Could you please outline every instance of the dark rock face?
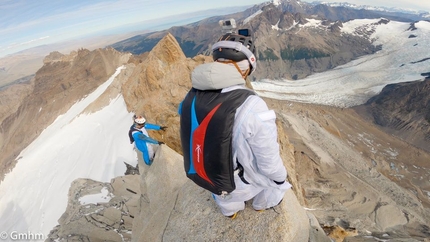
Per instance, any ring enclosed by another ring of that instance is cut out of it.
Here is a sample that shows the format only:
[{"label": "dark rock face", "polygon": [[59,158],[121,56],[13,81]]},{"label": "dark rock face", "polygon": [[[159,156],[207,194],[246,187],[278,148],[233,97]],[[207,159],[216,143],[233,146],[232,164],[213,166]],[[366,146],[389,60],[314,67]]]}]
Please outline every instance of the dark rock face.
[{"label": "dark rock face", "polygon": [[[421,81],[404,83],[387,85],[378,95],[370,99],[364,106],[364,110],[369,114],[374,123],[386,128],[392,133],[410,143],[427,151],[430,151],[430,77],[425,80]],[[363,107],[358,107],[357,110],[362,110]]]}]

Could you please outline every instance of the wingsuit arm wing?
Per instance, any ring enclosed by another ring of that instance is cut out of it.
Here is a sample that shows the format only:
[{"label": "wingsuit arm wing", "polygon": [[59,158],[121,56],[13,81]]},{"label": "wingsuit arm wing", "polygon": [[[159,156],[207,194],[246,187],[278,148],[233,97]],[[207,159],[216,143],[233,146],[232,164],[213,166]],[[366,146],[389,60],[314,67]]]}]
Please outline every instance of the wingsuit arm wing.
[{"label": "wingsuit arm wing", "polygon": [[158,141],[147,136],[141,133],[139,135],[138,133],[138,138],[146,142],[154,144],[159,144],[159,141]]},{"label": "wingsuit arm wing", "polygon": [[265,102],[261,99],[254,107],[253,111],[255,115],[251,115],[252,123],[252,135],[248,138],[248,142],[255,156],[260,172],[272,180],[280,183],[286,180],[287,172],[279,153],[279,145],[277,141],[277,136],[276,115],[273,110],[269,110]]},{"label": "wingsuit arm wing", "polygon": [[161,128],[161,126],[155,124],[147,123],[145,125],[145,129],[156,130],[160,130]]}]

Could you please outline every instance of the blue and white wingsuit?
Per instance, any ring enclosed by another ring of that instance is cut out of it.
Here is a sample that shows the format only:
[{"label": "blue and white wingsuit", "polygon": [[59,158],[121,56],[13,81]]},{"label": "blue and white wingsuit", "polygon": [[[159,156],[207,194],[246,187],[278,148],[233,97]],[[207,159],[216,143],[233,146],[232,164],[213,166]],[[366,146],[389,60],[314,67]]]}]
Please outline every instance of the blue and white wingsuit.
[{"label": "blue and white wingsuit", "polygon": [[147,129],[152,130],[161,130],[161,126],[155,124],[145,123],[145,124],[142,128],[138,128],[135,123],[131,128],[131,134],[134,140],[136,148],[142,152],[142,154],[145,164],[150,165],[151,165],[153,157],[154,157],[154,149],[153,145],[157,145],[161,143],[160,142],[156,140],[151,138],[148,134]]}]

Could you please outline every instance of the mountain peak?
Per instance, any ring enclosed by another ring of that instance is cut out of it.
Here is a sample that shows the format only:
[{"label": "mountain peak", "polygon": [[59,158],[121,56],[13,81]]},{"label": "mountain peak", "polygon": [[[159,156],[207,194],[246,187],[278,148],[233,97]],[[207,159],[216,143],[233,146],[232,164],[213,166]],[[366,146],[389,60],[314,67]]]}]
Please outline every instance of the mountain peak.
[{"label": "mountain peak", "polygon": [[127,71],[131,73],[127,75],[127,79],[122,87],[122,92],[127,105],[127,109],[132,112],[144,115],[150,123],[156,123],[170,128],[164,133],[164,137],[160,137],[158,133],[153,134],[154,138],[160,140],[168,140],[168,145],[178,151],[180,146],[179,140],[175,137],[177,133],[179,125],[177,118],[177,104],[182,101],[191,86],[190,71],[199,64],[211,61],[211,57],[201,56],[191,59],[186,57],[175,38],[169,33],[160,40],[148,54],[146,58],[142,56],[140,62],[135,65],[131,64],[127,65]]},{"label": "mountain peak", "polygon": [[186,59],[186,57],[177,41],[173,35],[169,33],[167,33],[167,35],[160,40],[157,45],[153,48],[148,57],[150,59],[154,58],[158,59],[163,62],[171,64],[175,62],[182,61]]}]

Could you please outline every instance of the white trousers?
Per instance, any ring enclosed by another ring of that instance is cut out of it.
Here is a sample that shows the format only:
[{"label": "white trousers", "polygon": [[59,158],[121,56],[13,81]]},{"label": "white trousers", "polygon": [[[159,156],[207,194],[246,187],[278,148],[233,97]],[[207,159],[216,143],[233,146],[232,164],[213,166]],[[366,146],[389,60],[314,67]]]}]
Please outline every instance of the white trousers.
[{"label": "white trousers", "polygon": [[226,197],[222,197],[214,194],[214,198],[217,204],[220,208],[223,215],[230,216],[239,211],[245,209],[245,203],[243,202],[253,199],[252,206],[255,210],[261,210],[269,208],[277,205],[283,198],[285,193],[291,186],[287,181],[277,187],[260,187],[255,185],[249,184],[245,184],[239,177],[236,172],[234,176],[235,181],[236,189],[228,195]]}]

